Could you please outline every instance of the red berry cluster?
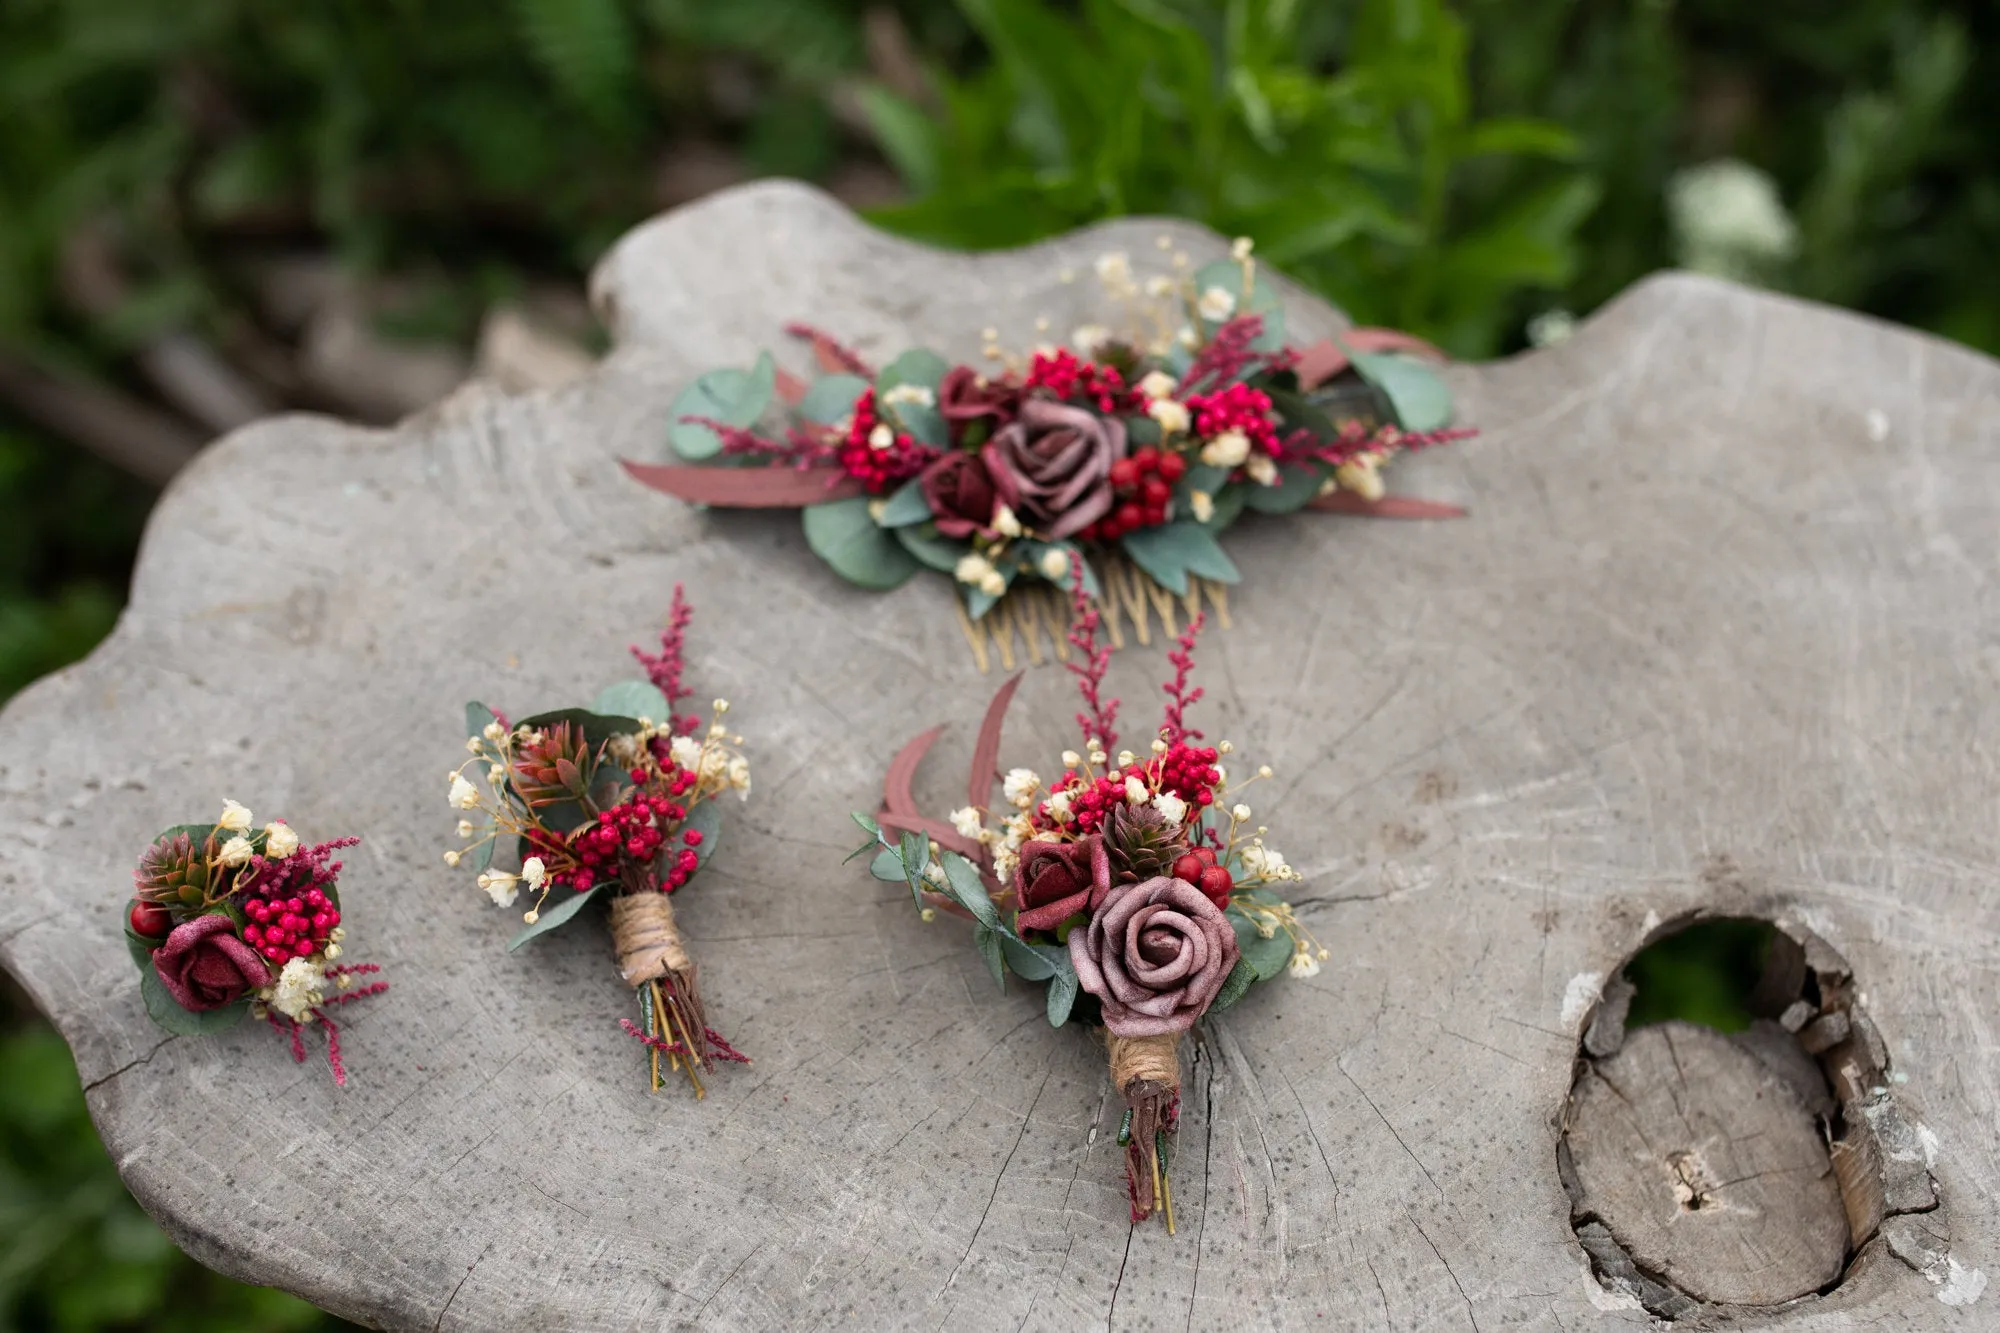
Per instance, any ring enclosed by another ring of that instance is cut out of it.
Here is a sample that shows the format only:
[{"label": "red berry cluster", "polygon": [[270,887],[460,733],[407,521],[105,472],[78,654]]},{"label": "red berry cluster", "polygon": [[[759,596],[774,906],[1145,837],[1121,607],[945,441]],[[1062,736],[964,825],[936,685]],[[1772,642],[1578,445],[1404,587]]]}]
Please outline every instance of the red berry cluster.
[{"label": "red berry cluster", "polygon": [[937,455],[937,451],[922,444],[906,433],[898,431],[889,447],[877,449],[870,442],[870,437],[881,420],[877,412],[874,389],[865,388],[855,401],[851,424],[839,452],[839,463],[848,474],[862,481],[870,494],[878,494],[920,472]]},{"label": "red berry cluster", "polygon": [[1183,855],[1174,862],[1171,872],[1173,877],[1194,885],[1219,908],[1227,908],[1233,888],[1233,878],[1226,868],[1218,864],[1217,854],[1213,848],[1203,846],[1195,849]]},{"label": "red berry cluster", "polygon": [[1267,394],[1239,381],[1213,393],[1192,395],[1185,401],[1193,418],[1194,435],[1202,439],[1210,439],[1230,430],[1240,430],[1250,441],[1253,447],[1273,456],[1280,452],[1280,443],[1272,418],[1273,404]]},{"label": "red berry cluster", "polygon": [[241,905],[249,920],[241,932],[244,941],[257,949],[271,962],[281,967],[292,958],[305,958],[323,950],[331,932],[340,922],[340,913],[321,889],[312,886],[301,894],[287,898],[254,896],[244,899]]},{"label": "red berry cluster", "polygon": [[[675,825],[687,817],[688,807],[672,798],[684,795],[697,782],[694,774],[677,768],[664,771],[658,779],[636,768],[630,775],[637,786],[630,800],[600,812],[594,820],[564,835],[533,833],[530,838],[537,850],[574,863],[549,875],[552,885],[586,893],[607,877],[617,876],[626,862],[642,867],[652,866],[668,842]],[[685,884],[700,863],[695,849],[703,839],[699,829],[680,831],[681,849],[665,861],[666,869],[654,886],[669,893]]]},{"label": "red berry cluster", "polygon": [[1103,774],[1092,780],[1071,770],[1052,789],[1071,793],[1071,822],[1060,825],[1043,801],[1030,816],[1030,826],[1037,830],[1065,829],[1082,835],[1095,831],[1113,808],[1126,802],[1125,776],[1137,774],[1150,790],[1177,795],[1189,805],[1191,818],[1214,801],[1213,787],[1222,779],[1214,764],[1219,752],[1214,747],[1197,747],[1178,742],[1163,753],[1130,770],[1120,770],[1117,779]]},{"label": "red berry cluster", "polygon": [[1130,409],[1133,397],[1116,368],[1080,358],[1068,349],[1058,349],[1052,354],[1034,352],[1024,384],[1025,389],[1046,389],[1059,400],[1083,399],[1107,414]]},{"label": "red berry cluster", "polygon": [[1082,535],[1089,540],[1111,541],[1131,531],[1165,523],[1173,486],[1186,474],[1187,462],[1183,455],[1147,445],[1112,464],[1109,475],[1117,498],[1109,514],[1083,531]]}]

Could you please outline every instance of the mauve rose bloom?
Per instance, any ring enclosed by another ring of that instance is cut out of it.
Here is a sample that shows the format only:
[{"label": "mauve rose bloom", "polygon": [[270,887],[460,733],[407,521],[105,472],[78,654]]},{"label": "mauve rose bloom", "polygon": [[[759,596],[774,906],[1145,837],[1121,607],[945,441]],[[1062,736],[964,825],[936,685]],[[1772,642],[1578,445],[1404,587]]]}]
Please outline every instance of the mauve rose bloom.
[{"label": "mauve rose bloom", "polygon": [[224,1007],[270,982],[270,969],[253,948],[238,937],[233,921],[224,914],[210,912],[177,926],[151,957],[159,979],[171,997],[184,1009],[197,1012]]},{"label": "mauve rose bloom", "polygon": [[1160,877],[1110,889],[1084,930],[1072,930],[1067,941],[1081,987],[1100,999],[1105,1026],[1116,1036],[1131,1038],[1163,1035],[1188,1030],[1207,1009],[1240,957],[1234,930],[1224,915],[1197,887],[1176,879]]},{"label": "mauve rose bloom", "polygon": [[1056,540],[1069,537],[1104,516],[1112,508],[1114,497],[1109,475],[1111,465],[1126,454],[1127,436],[1123,421],[1101,417],[1088,410],[1042,399],[1026,400],[1017,420],[998,432],[983,448],[983,457],[1002,498],[1027,527]]},{"label": "mauve rose bloom", "polygon": [[939,532],[947,537],[965,539],[977,531],[991,528],[997,501],[997,491],[979,455],[956,450],[939,458],[926,467],[918,480],[922,493],[935,518]]},{"label": "mauve rose bloom", "polygon": [[1090,835],[1074,842],[1030,841],[1021,848],[1016,883],[1021,910],[1017,918],[1017,929],[1052,929],[1071,916],[1102,899],[1110,884],[1109,860],[1100,836]]},{"label": "mauve rose bloom", "polygon": [[947,423],[954,443],[960,442],[971,423],[984,420],[993,431],[1014,421],[1024,392],[1019,385],[988,379],[972,367],[961,365],[950,368],[940,383],[937,393],[938,411]]}]

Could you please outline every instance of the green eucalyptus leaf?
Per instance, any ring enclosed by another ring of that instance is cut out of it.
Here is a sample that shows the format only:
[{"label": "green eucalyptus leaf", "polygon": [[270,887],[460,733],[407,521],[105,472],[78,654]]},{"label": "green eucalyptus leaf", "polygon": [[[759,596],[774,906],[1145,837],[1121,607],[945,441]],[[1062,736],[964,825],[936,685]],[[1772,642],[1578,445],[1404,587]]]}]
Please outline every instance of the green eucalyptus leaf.
[{"label": "green eucalyptus leaf", "polygon": [[940,859],[945,873],[951,896],[968,909],[984,925],[990,928],[999,928],[1000,918],[976,867],[966,858],[956,852],[944,852]]},{"label": "green eucalyptus leaf", "polygon": [[1288,514],[1301,509],[1318,494],[1328,475],[1319,464],[1303,460],[1293,460],[1281,464],[1278,484],[1269,486],[1253,481],[1244,483],[1241,488],[1244,504],[1257,512],[1271,514]]},{"label": "green eucalyptus leaf", "polygon": [[911,830],[901,833],[898,852],[903,868],[904,878],[913,895],[913,899],[921,909],[924,884],[924,874],[930,859],[928,838],[921,832]]},{"label": "green eucalyptus leaf", "polygon": [[649,681],[626,680],[609,685],[599,693],[590,705],[590,711],[600,715],[628,716],[638,719],[649,719],[656,723],[666,723],[670,720],[671,708],[663,693]]},{"label": "green eucalyptus leaf", "polygon": [[920,480],[914,478],[900,488],[886,500],[880,513],[873,516],[877,525],[884,528],[896,528],[925,522],[933,518],[929,503],[924,495]]},{"label": "green eucalyptus leaf", "polygon": [[[561,889],[553,890],[550,896],[554,905],[547,906],[540,912],[536,921],[528,925],[507,944],[506,951],[512,953],[536,938],[567,923],[583,910],[585,905],[604,896],[615,888],[616,880],[607,880],[582,893]],[[568,897],[556,898],[558,893],[567,893]]]},{"label": "green eucalyptus leaf", "polygon": [[840,576],[862,587],[879,590],[897,587],[917,572],[920,564],[899,541],[879,527],[870,515],[868,498],[856,497],[804,507],[801,519],[809,547]]},{"label": "green eucalyptus leaf", "polygon": [[524,719],[517,725],[536,730],[543,730],[567,722],[577,727],[594,754],[614,736],[631,734],[639,730],[641,724],[635,716],[601,714],[590,709],[570,708],[541,713]]},{"label": "green eucalyptus leaf", "polygon": [[1399,426],[1408,431],[1423,433],[1448,427],[1452,418],[1452,401],[1448,386],[1430,366],[1416,358],[1395,353],[1362,353],[1349,350],[1348,354],[1361,377],[1381,391],[1388,399]]},{"label": "green eucalyptus leaf", "polygon": [[858,398],[869,386],[865,379],[852,374],[834,374],[821,377],[813,382],[794,410],[802,417],[818,424],[833,425],[849,417]]},{"label": "green eucalyptus leaf", "polygon": [[[887,882],[902,883],[906,881],[902,860],[898,851],[889,849],[877,849],[876,854],[870,864],[870,873],[877,879]],[[863,851],[870,849],[864,845]]]},{"label": "green eucalyptus leaf", "polygon": [[684,418],[701,417],[738,427],[750,427],[770,404],[775,389],[775,364],[769,352],[764,352],[751,370],[719,369],[701,375],[677,395],[669,410],[669,439],[676,453],[688,461],[702,461],[713,457],[722,450],[722,440],[711,427]]},{"label": "green eucalyptus leaf", "polygon": [[497,720],[497,715],[484,704],[476,701],[470,701],[465,706],[465,723],[468,737],[481,737],[487,725]]},{"label": "green eucalyptus leaf", "polygon": [[958,585],[963,593],[969,618],[975,621],[979,620],[1004,596],[1019,572],[1019,565],[1008,560],[995,566],[1003,579],[1003,590],[997,595],[969,584]]},{"label": "green eucalyptus leaf", "polygon": [[921,443],[936,449],[947,449],[950,444],[948,425],[936,407],[915,403],[895,403],[888,408],[905,431]]},{"label": "green eucalyptus leaf", "polygon": [[1057,952],[1052,946],[1038,946],[1029,944],[1002,930],[1000,937],[1006,963],[1015,974],[1028,981],[1041,981],[1053,977],[1057,970],[1055,963],[1042,951]]},{"label": "green eucalyptus leaf", "polygon": [[907,525],[892,529],[894,537],[909,553],[923,565],[939,572],[953,573],[960,559],[971,551],[970,543],[944,537],[929,523]]},{"label": "green eucalyptus leaf", "polygon": [[1242,959],[1255,969],[1257,980],[1269,979],[1284,971],[1294,950],[1291,937],[1282,930],[1267,938],[1260,933],[1256,923],[1248,916],[1233,906],[1226,913],[1236,933]]},{"label": "green eucalyptus leaf", "polygon": [[875,386],[879,403],[889,391],[899,386],[908,385],[928,390],[935,394],[950,365],[944,357],[928,349],[916,348],[904,351],[884,368],[878,375]]},{"label": "green eucalyptus leaf", "polygon": [[1256,968],[1247,958],[1239,957],[1239,962],[1234,966],[1203,1017],[1212,1017],[1224,1011],[1242,997],[1259,977]]},{"label": "green eucalyptus leaf", "polygon": [[1001,935],[994,927],[981,923],[975,927],[975,943],[997,985],[1004,991],[1005,987],[1005,974],[1003,965]]},{"label": "green eucalyptus leaf", "polygon": [[1240,580],[1239,572],[1211,533],[1200,524],[1190,520],[1179,520],[1170,523],[1129,533],[1120,540],[1127,555],[1157,583],[1178,595],[1184,595],[1188,589],[1188,574],[1193,574],[1224,583],[1234,583]]},{"label": "green eucalyptus leaf", "polygon": [[1049,1024],[1058,1028],[1068,1021],[1079,992],[1080,984],[1077,975],[1065,956],[1063,967],[1056,971],[1050,980],[1046,993],[1046,1011]]},{"label": "green eucalyptus leaf", "polygon": [[[696,852],[698,870],[706,865],[717,847],[722,824],[722,814],[719,797],[712,797],[697,804],[689,813],[677,837],[689,831],[701,833],[701,842],[692,849]],[[680,845],[687,846],[683,840]]]},{"label": "green eucalyptus leaf", "polygon": [[1201,528],[1212,536],[1218,536],[1236,522],[1246,505],[1246,496],[1249,486],[1243,483],[1233,483],[1212,497],[1213,509],[1209,519],[1200,523]]},{"label": "green eucalyptus leaf", "polygon": [[881,833],[881,827],[878,821],[863,812],[850,812],[850,817],[856,824],[873,837],[879,838]]},{"label": "green eucalyptus leaf", "polygon": [[[1245,290],[1243,266],[1233,259],[1211,261],[1195,271],[1194,280],[1197,296],[1216,286],[1228,292],[1235,301],[1230,317],[1246,314],[1262,315],[1264,323],[1261,335],[1250,344],[1255,350],[1268,352],[1277,351],[1284,346],[1285,318],[1281,300],[1264,264],[1254,265],[1254,277],[1249,289]],[[1211,330],[1226,321],[1203,320]]]},{"label": "green eucalyptus leaf", "polygon": [[1042,569],[1042,561],[1051,551],[1060,551],[1068,557],[1069,565],[1061,579],[1053,581],[1067,590],[1074,571],[1081,568],[1084,591],[1091,597],[1101,597],[1101,588],[1094,571],[1082,551],[1075,543],[1067,541],[1047,542],[1031,538],[1022,538],[1015,544],[1024,557],[1024,566],[1037,576],[1047,579]]},{"label": "green eucalyptus leaf", "polygon": [[180,1006],[166,989],[149,959],[141,974],[142,996],[148,1015],[157,1026],[170,1033],[183,1036],[198,1036],[224,1031],[240,1023],[248,1014],[250,1002],[247,997],[224,1007],[202,1011],[191,1011]]}]

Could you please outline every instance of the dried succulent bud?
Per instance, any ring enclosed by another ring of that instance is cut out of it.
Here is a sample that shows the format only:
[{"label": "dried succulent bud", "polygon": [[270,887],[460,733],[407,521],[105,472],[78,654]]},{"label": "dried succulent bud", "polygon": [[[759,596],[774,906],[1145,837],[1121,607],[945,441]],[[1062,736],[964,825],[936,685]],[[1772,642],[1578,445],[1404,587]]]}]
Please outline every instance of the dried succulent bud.
[{"label": "dried succulent bud", "polygon": [[1124,884],[1170,875],[1174,861],[1187,850],[1181,827],[1169,823],[1163,814],[1150,804],[1136,805],[1121,802],[1113,806],[1103,824],[1103,834],[1114,884]]},{"label": "dried succulent bud", "polygon": [[186,831],[156,840],[144,853],[134,874],[136,896],[143,902],[169,906],[196,906],[202,902],[209,882],[209,872],[201,850]]},{"label": "dried succulent bud", "polygon": [[520,747],[513,764],[514,786],[519,795],[533,807],[568,800],[579,800],[587,796],[596,767],[596,757],[579,727],[567,720],[551,726]]}]

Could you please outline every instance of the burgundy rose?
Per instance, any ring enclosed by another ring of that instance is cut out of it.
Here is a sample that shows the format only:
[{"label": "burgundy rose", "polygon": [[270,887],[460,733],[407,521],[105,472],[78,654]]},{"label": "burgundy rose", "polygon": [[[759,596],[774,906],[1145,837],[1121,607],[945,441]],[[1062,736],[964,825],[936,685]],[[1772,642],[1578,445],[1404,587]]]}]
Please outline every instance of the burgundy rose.
[{"label": "burgundy rose", "polygon": [[1113,489],[1109,476],[1112,464],[1126,455],[1127,437],[1123,421],[1105,418],[1085,409],[1041,399],[1031,399],[1022,404],[1019,419],[1001,430],[984,446],[983,457],[1002,498],[1025,525],[1054,539],[1067,538],[1101,518],[1113,506]]},{"label": "burgundy rose", "polygon": [[997,491],[979,455],[955,450],[927,465],[918,483],[942,535],[963,540],[977,531],[991,528],[997,501]]},{"label": "burgundy rose", "polygon": [[270,970],[255,950],[236,935],[234,922],[226,915],[211,912],[177,926],[153,955],[153,964],[163,986],[180,1007],[196,1012],[221,1008],[270,983]]},{"label": "burgundy rose", "polygon": [[1017,895],[1021,910],[1017,918],[1017,929],[1050,929],[1102,898],[1109,888],[1111,866],[1100,836],[1091,835],[1074,842],[1030,841],[1021,848],[1017,878]]},{"label": "burgundy rose", "polygon": [[1131,1038],[1164,1035],[1188,1030],[1207,1009],[1240,957],[1234,930],[1220,909],[1196,887],[1178,879],[1160,877],[1112,888],[1103,898],[1085,930],[1072,930],[1067,942],[1081,988],[1100,998],[1105,1026],[1116,1036]]},{"label": "burgundy rose", "polygon": [[950,369],[940,382],[937,393],[938,411],[948,425],[954,442],[960,442],[974,422],[984,422],[988,432],[1001,428],[1014,420],[1020,405],[1022,390],[1019,385],[988,379],[972,367],[961,365]]}]

